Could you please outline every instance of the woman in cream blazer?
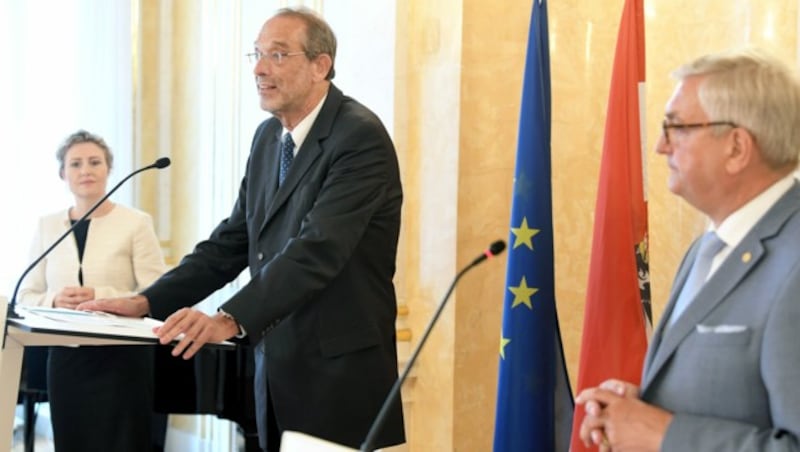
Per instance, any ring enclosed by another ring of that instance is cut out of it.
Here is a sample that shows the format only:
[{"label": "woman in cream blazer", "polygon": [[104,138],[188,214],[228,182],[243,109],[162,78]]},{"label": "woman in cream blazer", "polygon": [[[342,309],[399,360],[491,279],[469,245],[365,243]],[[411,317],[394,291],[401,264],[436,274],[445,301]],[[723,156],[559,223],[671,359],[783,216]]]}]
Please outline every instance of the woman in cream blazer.
[{"label": "woman in cream blazer", "polygon": [[[59,452],[82,451],[143,451],[151,449],[151,419],[153,399],[153,348],[145,346],[51,347],[48,359],[47,380],[55,447]],[[146,287],[164,272],[165,265],[151,217],[146,213],[105,200],[84,223],[77,225],[74,232],[57,246],[24,280],[20,294],[20,304],[71,309],[90,299],[131,295]],[[86,131],[78,131],[67,138],[56,154],[60,167],[59,173],[74,196],[74,206],[41,218],[34,234],[31,256],[36,258],[105,195],[108,175],[113,163],[113,156],[103,139]]]}]

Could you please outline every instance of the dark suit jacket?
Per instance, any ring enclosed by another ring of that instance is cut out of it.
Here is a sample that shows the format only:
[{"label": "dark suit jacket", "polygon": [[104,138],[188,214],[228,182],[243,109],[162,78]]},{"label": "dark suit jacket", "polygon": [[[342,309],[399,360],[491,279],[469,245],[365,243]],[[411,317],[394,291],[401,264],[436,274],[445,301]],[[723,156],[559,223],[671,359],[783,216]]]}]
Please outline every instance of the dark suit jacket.
[{"label": "dark suit jacket", "polygon": [[[252,279],[221,307],[239,321],[255,346],[256,370],[255,388],[260,441],[264,447],[267,416],[274,416],[281,430],[297,430],[353,447],[360,445],[398,374],[395,335],[396,301],[393,283],[402,198],[402,192],[395,149],[379,118],[331,84],[328,95],[282,186],[278,187],[279,143],[282,127],[275,117],[264,121],[256,131],[238,199],[230,215],[176,267],[144,292],[156,317],[164,318],[180,307],[192,305],[235,278],[248,265]],[[375,446],[379,447],[404,442],[402,407],[396,404]],[[272,398],[273,410],[267,409],[267,389]]]},{"label": "dark suit jacket", "polygon": [[674,416],[662,444],[663,451],[787,451],[800,449],[800,352],[798,328],[800,324],[800,186],[795,182],[794,186],[773,206],[732,251],[673,325],[666,327],[680,289],[687,277],[697,251],[697,243],[689,250],[677,274],[670,299],[648,350],[640,389],[642,399],[673,412]]}]

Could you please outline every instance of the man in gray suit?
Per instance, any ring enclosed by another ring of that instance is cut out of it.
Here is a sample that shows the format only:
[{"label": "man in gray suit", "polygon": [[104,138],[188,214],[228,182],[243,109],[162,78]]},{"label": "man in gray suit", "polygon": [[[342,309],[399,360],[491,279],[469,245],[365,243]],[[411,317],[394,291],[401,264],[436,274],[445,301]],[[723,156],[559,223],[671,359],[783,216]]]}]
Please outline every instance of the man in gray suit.
[{"label": "man in gray suit", "polygon": [[[670,298],[650,344],[643,371],[641,387],[614,379],[580,393],[575,402],[585,405],[587,415],[580,431],[585,445],[598,444],[601,450],[725,451],[800,450],[800,187],[793,176],[800,151],[800,86],[795,74],[780,62],[756,49],[704,56],[676,70],[679,83],[668,104],[657,151],[668,159],[669,189],[709,217],[709,242],[718,240],[719,246],[708,254],[700,250],[700,239],[689,249],[677,273]],[[699,271],[705,259],[710,265]],[[692,292],[692,280],[700,287]]]},{"label": "man in gray suit", "polygon": [[[271,452],[278,452],[282,430],[296,430],[353,447],[360,446],[398,374],[395,335],[396,303],[393,281],[403,196],[394,146],[379,119],[366,108],[344,94],[331,83],[337,42],[328,24],[308,10],[282,9],[264,24],[251,54],[261,107],[274,115],[257,128],[238,198],[229,216],[175,268],[134,298],[87,302],[80,309],[98,309],[130,315],[150,314],[167,320],[157,333],[164,345],[178,339],[172,355],[190,358],[207,342],[243,336],[255,346],[255,397],[260,446]],[[252,279],[211,317],[189,307],[238,276],[248,266]],[[402,407],[399,402],[394,405],[374,446],[382,447],[404,442]]]}]

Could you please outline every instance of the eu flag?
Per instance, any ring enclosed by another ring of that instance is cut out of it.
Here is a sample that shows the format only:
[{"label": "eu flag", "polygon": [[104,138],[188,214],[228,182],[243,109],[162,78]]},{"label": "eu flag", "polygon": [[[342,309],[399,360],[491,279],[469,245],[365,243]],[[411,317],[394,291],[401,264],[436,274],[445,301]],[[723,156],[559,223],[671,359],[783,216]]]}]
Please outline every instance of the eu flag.
[{"label": "eu flag", "polygon": [[551,180],[551,103],[547,13],[546,0],[534,0],[529,34],[523,86],[511,218],[500,357],[494,448],[495,452],[514,451],[568,451],[574,404],[564,361],[555,302]]}]

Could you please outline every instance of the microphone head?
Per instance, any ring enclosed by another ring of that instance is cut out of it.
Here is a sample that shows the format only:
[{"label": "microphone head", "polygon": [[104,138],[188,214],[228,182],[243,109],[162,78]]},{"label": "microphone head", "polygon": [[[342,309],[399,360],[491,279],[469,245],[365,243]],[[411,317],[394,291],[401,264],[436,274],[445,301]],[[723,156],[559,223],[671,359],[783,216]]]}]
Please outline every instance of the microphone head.
[{"label": "microphone head", "polygon": [[170,159],[167,157],[164,157],[157,159],[155,163],[153,164],[155,168],[162,169],[168,167],[171,163]]},{"label": "microphone head", "polygon": [[488,251],[492,256],[496,256],[504,251],[506,247],[506,245],[505,241],[501,240],[497,240],[491,244]]}]

